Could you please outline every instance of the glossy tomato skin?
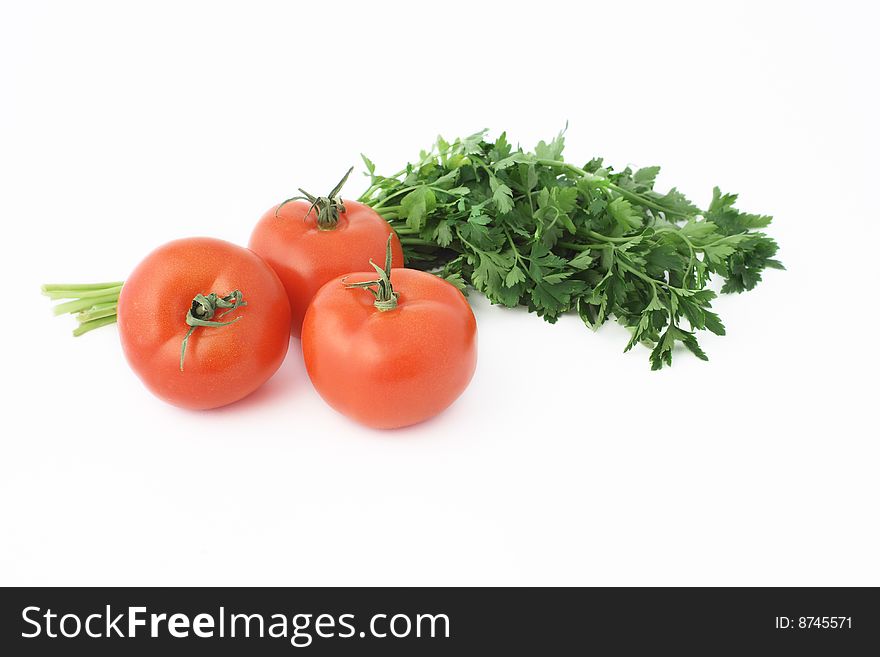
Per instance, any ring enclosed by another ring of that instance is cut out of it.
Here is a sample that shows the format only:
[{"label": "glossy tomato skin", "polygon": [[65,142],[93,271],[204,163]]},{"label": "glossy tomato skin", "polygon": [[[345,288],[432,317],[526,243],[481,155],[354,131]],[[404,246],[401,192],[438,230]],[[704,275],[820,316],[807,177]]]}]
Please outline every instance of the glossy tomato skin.
[{"label": "glossy tomato skin", "polygon": [[[303,201],[291,202],[283,206],[276,217],[276,206],[267,211],[255,226],[248,246],[269,263],[279,276],[287,291],[292,314],[291,333],[300,337],[303,319],[309,303],[321,286],[333,278],[362,269],[370,259],[379,264],[384,263],[387,238],[393,231],[386,221],[370,207],[347,199],[344,203],[346,211],[341,214],[335,229],[323,230],[318,228],[315,211],[309,212],[310,203]],[[394,234],[392,245],[393,266],[403,267],[403,252],[398,237]]]},{"label": "glossy tomato skin", "polygon": [[[397,308],[383,312],[373,306],[373,296],[363,289],[347,288],[340,278],[329,281],[315,296],[306,314],[303,326],[302,345],[306,369],[317,391],[334,409],[367,426],[386,429],[410,425],[432,418],[453,403],[467,387],[475,371],[477,356],[477,334],[475,317],[463,294],[451,284],[432,274],[410,269],[392,269],[391,282],[399,295]],[[345,282],[375,280],[375,272],[348,275]]]},{"label": "glossy tomato skin", "polygon": [[[290,311],[286,293],[276,274],[260,257],[248,249],[220,240],[209,238],[190,238],[170,242],[154,250],[139,264],[125,282],[118,302],[118,325],[123,350],[130,365],[149,390],[164,401],[189,409],[207,409],[219,407],[242,399],[267,381],[282,363],[288,349]],[[223,296],[240,289],[247,304],[219,321],[242,317],[236,323],[221,327],[200,327],[189,337],[183,372],[180,368],[181,343],[189,328],[184,319],[195,295],[215,293]]]}]

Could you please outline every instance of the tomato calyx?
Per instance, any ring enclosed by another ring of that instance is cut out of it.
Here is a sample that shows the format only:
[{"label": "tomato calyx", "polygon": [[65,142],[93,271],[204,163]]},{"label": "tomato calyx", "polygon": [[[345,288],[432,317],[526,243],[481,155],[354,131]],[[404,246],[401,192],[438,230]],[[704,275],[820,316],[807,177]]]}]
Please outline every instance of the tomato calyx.
[{"label": "tomato calyx", "polygon": [[348,288],[359,288],[368,290],[374,297],[374,305],[379,311],[386,312],[398,307],[398,293],[394,291],[391,281],[392,247],[393,232],[388,238],[386,245],[386,254],[384,268],[380,267],[370,259],[370,264],[376,271],[379,277],[375,280],[344,284]]},{"label": "tomato calyx", "polygon": [[338,195],[354,168],[352,166],[327,196],[315,196],[301,188],[297,189],[301,195],[284,200],[275,210],[276,219],[281,208],[289,202],[296,200],[308,200],[311,204],[304,217],[306,218],[315,210],[317,225],[320,230],[333,230],[338,223],[340,214],[346,211],[344,202]]},{"label": "tomato calyx", "polygon": [[214,316],[218,309],[227,309],[217,317],[219,319],[239,308],[247,305],[240,290],[234,290],[222,298],[214,292],[204,295],[200,293],[195,296],[185,318],[186,323],[190,328],[183,339],[181,347],[180,362],[180,372],[184,371],[184,361],[189,337],[200,327],[220,327],[229,325],[241,319],[241,315],[229,321],[222,322],[213,320]]}]

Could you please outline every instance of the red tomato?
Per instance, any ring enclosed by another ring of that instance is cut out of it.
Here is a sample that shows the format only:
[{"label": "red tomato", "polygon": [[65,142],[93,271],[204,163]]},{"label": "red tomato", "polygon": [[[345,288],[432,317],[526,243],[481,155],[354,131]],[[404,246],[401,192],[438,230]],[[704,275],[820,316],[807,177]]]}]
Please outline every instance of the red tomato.
[{"label": "red tomato", "polygon": [[392,269],[389,274],[397,302],[386,303],[388,310],[379,310],[379,302],[367,290],[346,286],[371,280],[376,274],[362,273],[330,281],[316,294],[306,314],[301,335],[305,364],[314,386],[327,403],[340,412],[361,423],[376,428],[397,428],[420,422],[437,415],[455,401],[466,388],[475,371],[477,352],[476,323],[472,310],[461,292],[449,283],[430,273],[407,269]]},{"label": "red tomato", "polygon": [[[283,286],[271,268],[252,251],[224,241],[208,238],[191,238],[170,242],[153,251],[140,263],[125,282],[120,294],[117,312],[122,347],[130,366],[153,393],[171,404],[192,409],[209,409],[232,403],[250,394],[271,377],[283,361],[289,344],[290,309]],[[232,322],[222,326],[188,325],[188,317],[194,322]],[[183,357],[181,344],[191,330]],[[245,305],[236,307],[235,290]],[[207,306],[218,305],[213,314]],[[220,300],[209,298],[214,292]]]},{"label": "red tomato", "polygon": [[331,279],[361,269],[370,258],[378,262],[384,258],[385,245],[389,235],[393,235],[393,257],[395,266],[403,266],[403,253],[399,240],[385,220],[369,206],[353,201],[344,201],[345,212],[340,211],[335,227],[321,229],[319,225],[317,208],[310,211],[311,203],[302,200],[283,204],[276,216],[277,206],[266,212],[254,229],[248,246],[267,261],[279,276],[287,292],[291,308],[291,333],[300,336],[303,318],[309,303],[320,287]]}]

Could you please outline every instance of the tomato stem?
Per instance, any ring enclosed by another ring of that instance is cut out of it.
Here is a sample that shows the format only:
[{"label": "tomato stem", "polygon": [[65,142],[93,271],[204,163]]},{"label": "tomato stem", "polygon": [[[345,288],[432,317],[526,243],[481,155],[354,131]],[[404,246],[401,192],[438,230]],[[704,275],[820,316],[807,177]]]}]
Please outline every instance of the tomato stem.
[{"label": "tomato stem", "polygon": [[390,234],[387,241],[384,268],[380,267],[370,259],[370,263],[377,273],[379,277],[375,280],[346,284],[347,288],[359,288],[368,290],[374,297],[374,306],[380,311],[385,312],[395,309],[398,305],[398,294],[393,289],[391,281],[392,251],[392,244],[393,234]]},{"label": "tomato stem", "polygon": [[240,320],[241,316],[225,322],[216,321],[212,320],[218,308],[227,309],[219,315],[218,319],[247,304],[243,299],[243,293],[239,290],[235,290],[223,297],[212,292],[206,296],[200,293],[195,296],[184,320],[190,327],[182,341],[180,356],[180,371],[184,371],[184,362],[189,339],[196,329],[202,327],[220,327],[227,326]]},{"label": "tomato stem", "polygon": [[75,315],[79,324],[73,332],[73,336],[79,336],[99,327],[115,323],[117,318],[117,302],[123,285],[122,281],[101,283],[83,284],[47,284],[42,286],[41,290],[43,294],[53,300],[69,300],[54,306],[53,311],[54,315],[69,314]]},{"label": "tomato stem", "polygon": [[319,230],[333,230],[337,225],[340,213],[346,212],[344,202],[338,196],[354,167],[351,167],[327,196],[315,196],[301,188],[297,189],[301,195],[287,199],[277,206],[275,213],[276,218],[283,205],[295,200],[308,200],[311,204],[305,216],[306,217],[317,209],[316,219]]}]

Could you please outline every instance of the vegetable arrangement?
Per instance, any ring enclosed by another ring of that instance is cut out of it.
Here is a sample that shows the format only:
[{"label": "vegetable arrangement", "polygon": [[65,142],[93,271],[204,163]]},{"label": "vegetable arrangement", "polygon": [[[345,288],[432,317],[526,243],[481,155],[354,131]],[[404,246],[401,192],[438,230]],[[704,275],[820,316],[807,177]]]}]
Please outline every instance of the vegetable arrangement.
[{"label": "vegetable arrangement", "polygon": [[418,161],[390,176],[379,175],[370,159],[364,158],[372,183],[359,200],[377,210],[401,237],[408,266],[431,270],[464,289],[466,284],[486,295],[492,303],[510,307],[522,305],[553,324],[561,314],[574,309],[588,326],[595,329],[612,317],[631,330],[626,352],[639,342],[649,346],[652,370],[671,364],[674,344],[680,342],[703,361],[707,359],[694,334],[701,329],[724,335],[724,325],[710,307],[716,292],[706,288],[713,273],[725,280],[721,292],[740,292],[754,288],[765,268],[783,268],[774,257],[778,249],[774,240],[758,230],[769,225],[772,217],[739,212],[734,206],[736,195],[722,194],[716,186],[710,208],[701,211],[675,188],[662,195],[653,189],[659,166],[615,172],[598,157],[581,167],[563,161],[564,133],[548,143],[540,142],[532,153],[510,146],[503,132],[495,142],[487,141],[484,131],[450,143],[439,137],[431,152],[422,152]]},{"label": "vegetable arrangement", "polygon": [[552,323],[564,312],[575,311],[593,329],[614,317],[632,332],[626,351],[639,342],[650,346],[652,369],[671,364],[676,341],[706,360],[695,335],[700,329],[723,335],[725,327],[710,306],[715,293],[707,287],[713,274],[724,280],[721,292],[743,292],[757,285],[765,268],[779,268],[776,243],[761,231],[772,219],[735,210],[736,197],[716,190],[708,210],[700,210],[674,188],[663,195],[653,189],[659,167],[615,172],[598,158],[581,167],[563,161],[563,134],[529,152],[510,146],[504,134],[491,143],[482,132],[449,143],[439,137],[434,148],[392,176],[382,176],[364,156],[371,184],[356,202],[338,197],[351,169],[326,197],[304,192],[271,208],[256,224],[247,249],[212,238],[191,238],[168,243],[149,254],[125,282],[42,286],[47,297],[64,300],[53,311],[77,316],[76,336],[117,321],[125,358],[150,391],[167,402],[192,409],[213,408],[235,402],[257,389],[275,373],[286,355],[290,334],[301,337],[305,366],[317,391],[334,409],[370,427],[395,428],[421,422],[443,411],[461,395],[473,376],[477,359],[476,320],[463,294],[468,285],[502,306],[522,305]]}]

